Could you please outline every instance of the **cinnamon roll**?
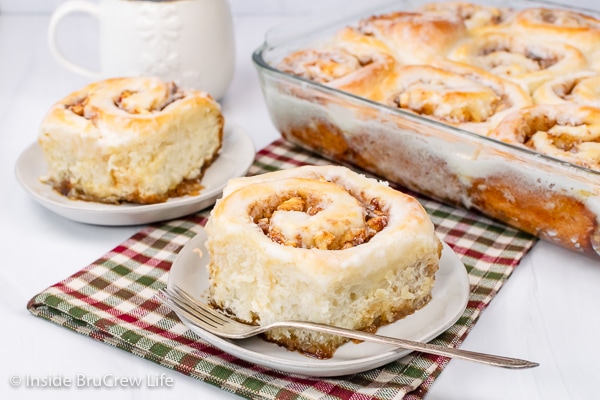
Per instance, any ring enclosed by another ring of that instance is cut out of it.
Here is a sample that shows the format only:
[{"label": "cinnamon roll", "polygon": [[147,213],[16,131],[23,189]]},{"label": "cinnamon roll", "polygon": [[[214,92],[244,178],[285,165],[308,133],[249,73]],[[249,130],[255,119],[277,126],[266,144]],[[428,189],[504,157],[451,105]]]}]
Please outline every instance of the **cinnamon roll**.
[{"label": "cinnamon roll", "polygon": [[522,109],[510,114],[490,133],[490,137],[515,145],[525,147],[539,153],[584,167],[600,171],[600,109],[572,104],[561,104],[559,105],[539,105]]},{"label": "cinnamon roll", "polygon": [[486,5],[457,1],[451,1],[447,2],[439,2],[427,3],[420,8],[423,12],[444,14],[457,17],[461,19],[469,31],[476,31],[480,28],[487,28],[501,26],[511,19],[514,14],[513,10],[509,8],[502,8]]},{"label": "cinnamon roll", "polygon": [[372,97],[393,73],[396,62],[389,48],[377,39],[361,35],[352,29],[347,28],[340,31],[330,43],[315,48],[303,49],[294,52],[287,56],[279,63],[278,68],[284,72],[364,97]]},{"label": "cinnamon roll", "polygon": [[581,71],[571,74],[558,77],[541,85],[533,94],[533,99],[536,104],[558,104],[573,103],[600,108],[600,74],[590,71]]},{"label": "cinnamon roll", "polygon": [[510,27],[513,32],[531,37],[536,37],[547,43],[562,43],[579,49],[587,58],[592,68],[596,69],[600,68],[600,51],[598,44],[600,40],[600,20],[590,15],[586,15],[576,11],[556,8],[534,7],[519,11]]},{"label": "cinnamon roll", "polygon": [[[230,181],[212,211],[206,227],[207,238],[206,247],[210,254],[209,273],[209,297],[212,304],[244,322],[261,325],[283,320],[303,320],[335,325],[353,329],[373,331],[380,325],[391,323],[421,308],[429,301],[441,253],[441,245],[428,216],[417,200],[391,188],[386,184],[337,166],[306,166],[250,177],[238,178]],[[348,340],[340,337],[295,329],[278,329],[266,333],[265,339],[318,358],[330,358],[338,347]]]},{"label": "cinnamon roll", "polygon": [[472,65],[488,71],[495,75],[518,83],[531,93],[542,83],[551,79],[560,74],[570,73],[587,68],[587,61],[584,55],[576,48],[566,44],[545,42],[505,33],[494,32],[476,36],[459,45],[449,53],[448,59]]},{"label": "cinnamon roll", "polygon": [[372,16],[359,21],[355,29],[363,35],[372,36],[384,43],[390,48],[399,64],[422,64],[427,63],[445,53],[458,41],[467,36],[467,29],[462,19],[455,15],[423,12],[395,12],[387,14]]},{"label": "cinnamon roll", "polygon": [[41,178],[69,198],[108,203],[130,202],[144,204],[163,202],[170,197],[199,193],[202,187],[200,181],[204,170],[217,156],[221,146],[224,120],[218,103],[207,93],[179,88],[175,84],[148,77],[110,79],[93,83],[67,96],[53,105],[41,123],[38,139],[48,165],[47,175]]},{"label": "cinnamon roll", "polygon": [[401,67],[398,71],[398,76],[393,89],[385,101],[387,105],[405,110],[443,122],[476,133],[485,134],[497,124],[509,111],[531,105],[531,98],[522,88],[515,84],[473,67],[445,62],[441,62],[430,65],[418,65]]}]

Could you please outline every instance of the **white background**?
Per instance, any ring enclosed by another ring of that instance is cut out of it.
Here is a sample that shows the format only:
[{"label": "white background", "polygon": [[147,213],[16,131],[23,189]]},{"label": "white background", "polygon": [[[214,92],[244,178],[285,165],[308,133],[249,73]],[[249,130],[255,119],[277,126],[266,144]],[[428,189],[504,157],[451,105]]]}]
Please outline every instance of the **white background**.
[{"label": "white background", "polygon": [[[360,3],[360,1],[352,0],[229,0],[232,10],[236,14],[278,14],[287,13],[285,14],[309,13],[333,6],[344,6],[350,3]],[[46,13],[50,12],[59,4],[68,0],[0,0],[0,12],[37,12]],[[584,7],[595,9],[599,8],[597,0],[580,0],[566,1],[553,1],[573,6]],[[364,0],[361,2],[367,4],[373,0]],[[98,0],[89,0],[96,2]]]},{"label": "white background", "polygon": [[[326,7],[332,5],[341,5],[346,4],[350,1],[338,0],[229,0],[232,10],[236,14],[261,14],[304,13],[308,13],[322,7]],[[50,12],[59,4],[68,0],[0,0],[0,12]],[[91,0],[90,1],[96,2],[99,0]],[[369,0],[364,1],[366,4]]]}]

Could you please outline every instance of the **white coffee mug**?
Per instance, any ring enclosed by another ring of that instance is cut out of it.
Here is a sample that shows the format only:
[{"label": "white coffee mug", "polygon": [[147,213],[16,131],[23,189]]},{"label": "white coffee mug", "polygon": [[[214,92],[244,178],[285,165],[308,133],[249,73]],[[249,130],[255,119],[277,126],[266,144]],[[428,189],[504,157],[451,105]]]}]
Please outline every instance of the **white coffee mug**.
[{"label": "white coffee mug", "polygon": [[[235,51],[232,16],[227,0],[100,0],[97,4],[84,0],[71,0],[60,5],[54,12],[50,21],[48,33],[49,47],[56,60],[72,71],[96,80],[113,77],[136,76],[156,76],[165,80],[173,81],[182,87],[205,90],[218,100],[225,94],[233,76]],[[59,24],[65,16],[78,12],[88,13],[99,20],[100,71],[92,71],[67,59],[59,49],[56,32]]]}]

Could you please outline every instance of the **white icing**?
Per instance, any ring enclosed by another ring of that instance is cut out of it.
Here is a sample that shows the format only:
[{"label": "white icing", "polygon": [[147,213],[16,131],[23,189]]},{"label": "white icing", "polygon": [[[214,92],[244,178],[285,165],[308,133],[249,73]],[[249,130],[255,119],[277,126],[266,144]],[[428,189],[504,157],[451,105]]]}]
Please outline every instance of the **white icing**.
[{"label": "white icing", "polygon": [[[86,136],[96,139],[98,144],[109,148],[120,146],[136,139],[141,135],[150,134],[157,129],[156,120],[160,116],[171,112],[170,105],[176,103],[183,109],[186,107],[181,100],[191,96],[205,98],[209,95],[204,92],[195,91],[191,94],[189,90],[180,89],[174,90],[172,84],[153,78],[144,77],[108,80],[94,83],[66,98],[62,103],[54,106],[65,108],[77,100],[85,100],[83,108],[83,117],[67,110],[64,117],[73,128],[69,131],[74,135],[81,135],[84,131]],[[59,120],[57,124],[64,125],[64,121]]]},{"label": "white icing", "polygon": [[[312,273],[325,274],[332,269],[358,269],[354,273],[369,274],[364,269],[365,259],[370,259],[371,268],[383,268],[391,254],[413,254],[416,242],[431,245],[433,228],[420,205],[403,194],[389,188],[388,183],[358,175],[342,167],[304,167],[230,180],[211,217],[211,224],[219,224],[220,231],[252,240],[262,253],[282,264],[300,262],[295,260],[303,259],[302,264],[313,269]],[[307,242],[325,230],[342,234],[349,229],[362,229],[364,225],[364,207],[350,192],[360,193],[364,192],[373,197],[381,199],[388,218],[387,226],[370,238],[369,242],[341,250],[329,250],[297,248],[276,243],[260,232],[260,228],[248,216],[248,209],[253,204],[263,204],[271,195],[285,193],[293,188],[310,191],[323,198],[325,209],[312,217],[296,212],[276,212],[271,219],[271,224],[292,237],[300,232]],[[323,252],[327,252],[327,264],[323,264]],[[226,203],[227,212],[220,212],[226,207],[220,203]],[[329,280],[324,280],[323,285],[329,284]],[[410,235],[403,234],[408,230]],[[326,182],[333,180],[337,183]]]}]

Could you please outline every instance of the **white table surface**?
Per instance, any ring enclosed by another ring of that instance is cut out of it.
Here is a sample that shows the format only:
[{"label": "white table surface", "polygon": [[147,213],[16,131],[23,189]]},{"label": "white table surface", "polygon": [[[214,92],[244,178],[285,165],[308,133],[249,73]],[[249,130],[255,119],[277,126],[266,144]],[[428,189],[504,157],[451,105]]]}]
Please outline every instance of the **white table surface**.
[{"label": "white table surface", "polygon": [[[200,382],[30,315],[26,308],[27,301],[40,291],[79,270],[136,232],[141,227],[101,227],[72,222],[50,212],[31,200],[15,179],[14,168],[18,155],[36,139],[39,122],[52,103],[89,82],[58,66],[51,56],[46,45],[47,15],[0,15],[0,188],[0,247],[2,254],[0,265],[0,303],[3,326],[0,330],[0,397],[7,399],[52,399],[78,397],[93,399],[151,399],[166,398],[225,399],[240,398],[205,383]],[[595,380],[600,376],[598,361],[600,354],[600,262],[580,256],[546,243],[539,243],[525,258],[474,327],[462,347],[538,361],[542,366],[531,370],[513,371],[453,360],[433,385],[427,398],[433,400],[446,399],[591,399],[600,396]],[[236,16],[237,58],[235,78],[223,102],[225,116],[243,126],[252,137],[257,148],[261,148],[279,136],[269,120],[250,55],[262,41],[265,30],[286,21],[289,17]],[[12,387],[9,382],[14,378],[74,377],[82,375],[90,379],[100,379],[104,376],[131,378],[159,377],[162,373],[173,380],[172,387],[153,388],[143,385],[139,388],[80,388],[60,389]],[[63,31],[66,52],[74,51],[83,62],[93,67],[97,62],[93,21],[75,17],[70,29]]]}]

